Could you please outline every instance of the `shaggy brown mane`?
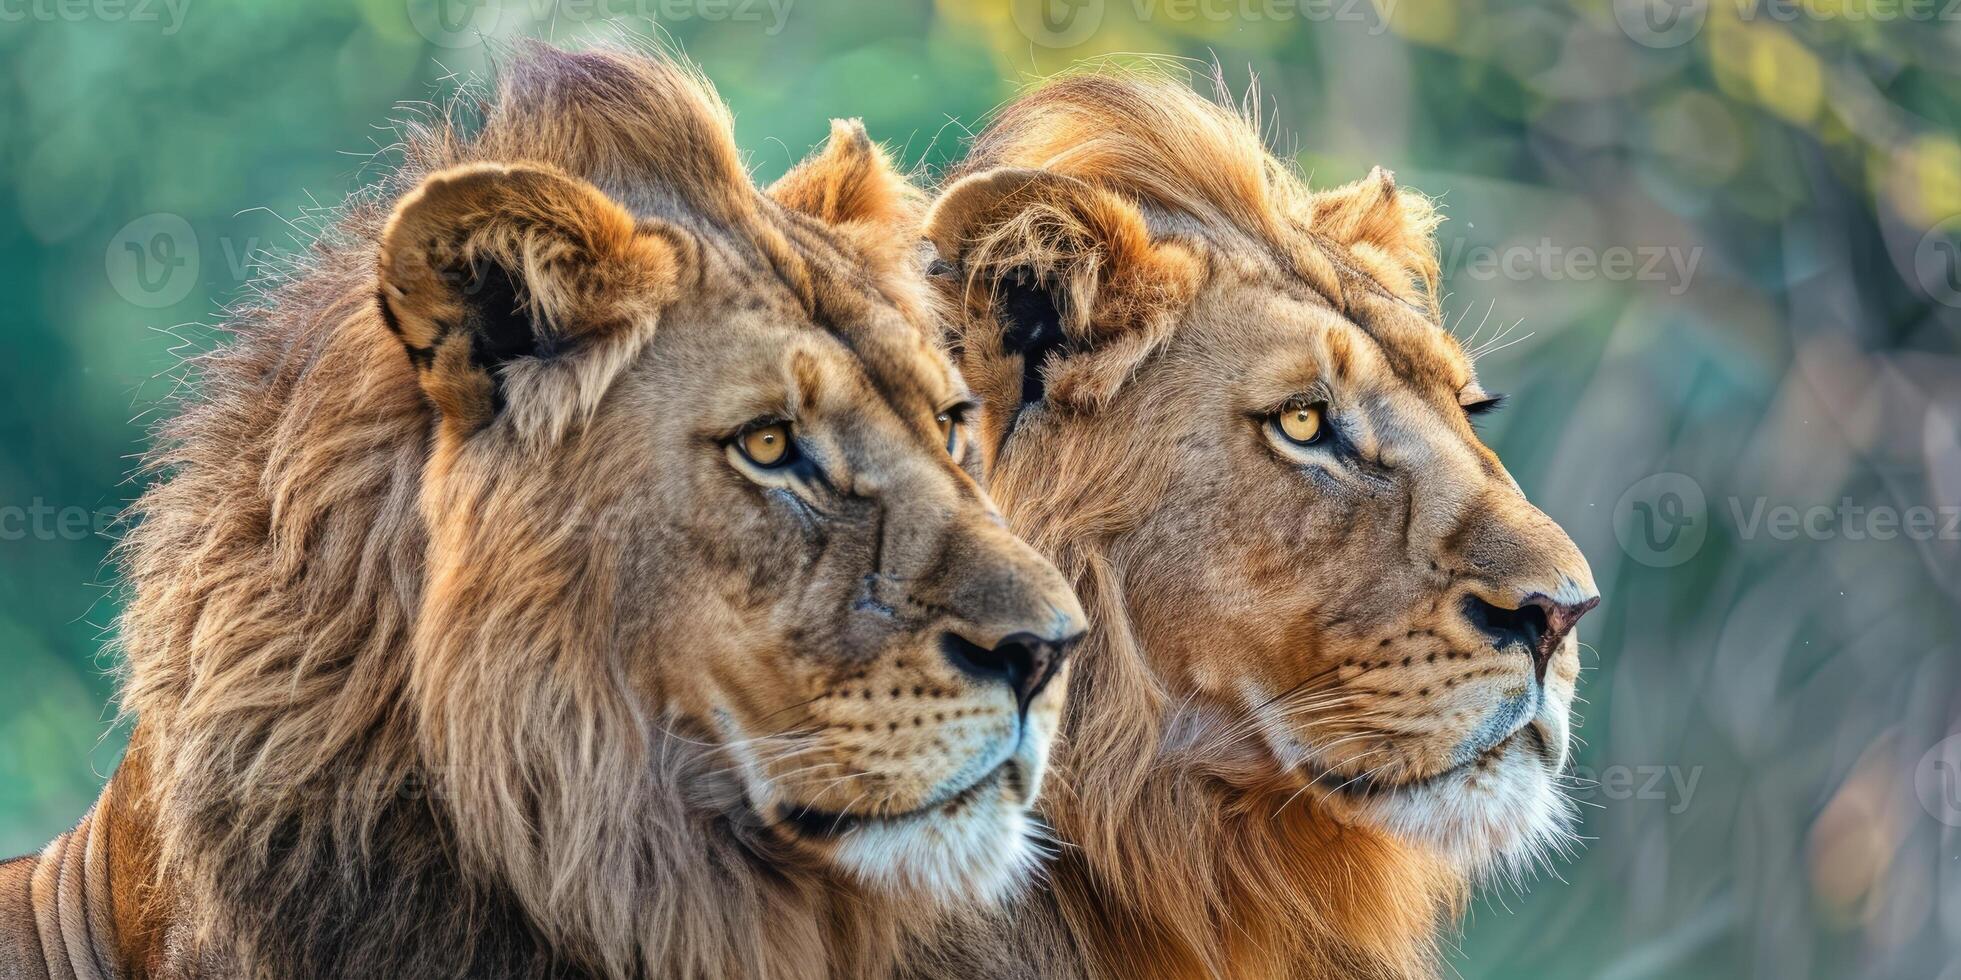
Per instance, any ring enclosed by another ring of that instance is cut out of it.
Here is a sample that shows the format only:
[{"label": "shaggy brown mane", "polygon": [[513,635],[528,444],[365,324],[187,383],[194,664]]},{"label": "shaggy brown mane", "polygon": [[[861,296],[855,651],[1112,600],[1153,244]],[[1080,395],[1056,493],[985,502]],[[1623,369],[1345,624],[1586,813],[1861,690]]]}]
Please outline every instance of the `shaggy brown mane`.
[{"label": "shaggy brown mane", "polygon": [[[623,703],[519,694],[507,707],[567,735],[552,759],[510,758],[495,774],[440,772],[422,751],[410,643],[423,597],[428,529],[417,498],[433,442],[431,417],[400,346],[388,342],[376,310],[376,245],[394,202],[432,172],[477,161],[538,161],[591,182],[637,213],[653,213],[766,255],[787,283],[810,280],[791,245],[819,235],[753,187],[733,142],[728,112],[704,79],[672,59],[629,52],[567,53],[538,45],[512,54],[476,124],[467,105],[406,129],[401,166],[352,202],[286,278],[228,317],[229,342],[192,364],[194,398],[161,429],[145,470],[157,480],[134,507],[135,526],[118,549],[131,597],[119,624],[123,711],[139,722],[121,782],[149,786],[157,864],[156,914],[175,923],[170,936],[138,937],[157,957],[194,939],[218,941],[238,959],[218,971],[253,978],[642,976],[659,963],[677,976],[820,977],[827,963],[882,963],[895,931],[870,900],[822,884],[749,871],[736,847],[662,847],[656,842],[722,833],[698,822],[725,801],[697,799],[710,758]],[[533,796],[507,797],[460,829],[442,794],[469,782],[503,787],[598,786],[598,791],[541,813]],[[529,609],[519,623],[569,639],[606,621],[594,609]],[[491,870],[476,856],[486,838],[532,849]],[[856,199],[884,194],[887,211],[913,205],[898,184],[847,189]],[[649,737],[658,760],[605,735],[625,727]],[[880,246],[866,235],[865,255],[908,262],[910,245]],[[546,896],[554,918],[540,920],[517,892]],[[606,813],[632,813],[631,833]],[[566,576],[603,574],[591,567],[560,570]]]},{"label": "shaggy brown mane", "polygon": [[[1103,458],[1088,450],[991,471],[989,488],[1018,531],[1054,559],[1074,583],[1094,625],[1073,675],[1058,782],[1044,809],[1063,842],[1047,889],[1006,921],[951,924],[949,941],[923,953],[917,975],[1044,976],[1080,971],[1099,977],[1413,977],[1434,975],[1441,962],[1436,937],[1467,896],[1464,878],[1429,854],[1379,833],[1338,825],[1301,803],[1298,785],[1247,744],[1249,733],[1196,709],[1166,688],[1133,631],[1140,615],[1125,593],[1127,556],[1117,544],[1162,496],[1162,477],[1137,473],[1138,460]],[[1024,210],[983,239],[966,241],[960,265],[970,306],[985,310],[998,298],[972,299],[975,286],[1026,270],[1057,286],[1061,319],[1071,340],[1095,330],[1140,346],[1119,363],[1123,374],[1174,330],[1182,301],[1164,299],[1188,273],[1180,239],[1202,239],[1220,255],[1255,253],[1341,311],[1356,288],[1388,294],[1436,322],[1436,209],[1379,170],[1352,185],[1317,193],[1267,149],[1255,119],[1195,94],[1183,81],[1104,71],[1049,82],[1005,107],[943,186],[986,172],[1042,171],[1083,182],[1097,194],[1090,204],[1052,204],[1037,185],[999,194]],[[1133,305],[1164,321],[1112,330],[1104,325],[1130,314],[1101,307],[1112,294],[1144,297]],[[1148,215],[1154,245],[1126,244],[1142,227],[1121,217],[1132,207]],[[1067,407],[1071,374],[1051,366],[1049,399]],[[1147,252],[1156,264],[1114,285],[1084,287],[1139,263]],[[1059,266],[1089,238],[1105,243],[1080,268]],[[1029,937],[1019,953],[994,949],[1008,936]],[[955,336],[956,346],[1000,342],[984,336]],[[1153,596],[1175,608],[1178,596]]]},{"label": "shaggy brown mane", "polygon": [[969,155],[947,180],[999,166],[1036,168],[1070,176],[1193,222],[1193,230],[1221,243],[1261,249],[1343,310],[1341,269],[1364,272],[1380,287],[1436,316],[1435,297],[1439,265],[1433,235],[1442,218],[1427,198],[1396,186],[1388,172],[1378,169],[1362,180],[1326,191],[1312,191],[1291,166],[1274,157],[1261,137],[1257,87],[1247,93],[1244,112],[1228,107],[1232,99],[1221,77],[1213,81],[1220,103],[1198,96],[1185,82],[1143,71],[1116,73],[1108,68],[1051,82],[1008,104],[975,142]]}]

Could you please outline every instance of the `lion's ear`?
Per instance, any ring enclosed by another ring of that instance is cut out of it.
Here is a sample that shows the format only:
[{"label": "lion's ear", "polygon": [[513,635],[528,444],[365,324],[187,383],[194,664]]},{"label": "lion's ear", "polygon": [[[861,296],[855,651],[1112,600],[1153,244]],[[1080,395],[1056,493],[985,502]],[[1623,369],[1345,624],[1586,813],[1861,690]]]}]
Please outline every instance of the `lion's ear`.
[{"label": "lion's ear", "polygon": [[644,225],[592,185],[545,165],[475,164],[438,172],[401,199],[382,234],[378,275],[381,314],[415,366],[421,386],[449,424],[471,433],[490,421],[506,404],[510,379],[523,374],[533,390],[546,386],[539,368],[578,358],[587,349],[643,341],[662,308],[675,297],[681,259],[671,232],[662,226]]},{"label": "lion's ear", "polygon": [[883,150],[871,140],[859,119],[834,119],[825,148],[815,152],[770,186],[767,194],[784,207],[834,225],[857,224],[888,228],[915,225],[923,203],[921,194],[895,170]]},{"label": "lion's ear", "polygon": [[1024,405],[1040,400],[1083,409],[1105,406],[1144,358],[1156,349],[1188,306],[1202,278],[1203,260],[1184,243],[1155,239],[1138,207],[1123,197],[1071,177],[1036,169],[998,168],[961,179],[944,192],[927,214],[926,231],[967,311],[959,345],[970,352],[988,344],[1020,360],[1016,379],[968,378],[1003,390],[981,392],[984,402]]},{"label": "lion's ear", "polygon": [[1362,179],[1312,196],[1311,229],[1343,245],[1373,277],[1405,299],[1427,305],[1435,295],[1440,269],[1433,235],[1442,218],[1432,202],[1420,194],[1399,188],[1392,173],[1378,166]]}]

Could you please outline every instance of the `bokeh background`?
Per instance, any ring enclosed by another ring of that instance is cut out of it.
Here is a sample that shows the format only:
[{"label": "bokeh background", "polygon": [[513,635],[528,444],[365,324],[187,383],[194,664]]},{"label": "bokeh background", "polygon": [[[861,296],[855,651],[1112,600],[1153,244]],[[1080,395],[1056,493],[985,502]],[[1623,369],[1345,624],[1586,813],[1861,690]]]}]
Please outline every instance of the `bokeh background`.
[{"label": "bokeh background", "polygon": [[1581,542],[1608,599],[1587,622],[1585,741],[1570,788],[1584,803],[1587,849],[1523,888],[1490,888],[1476,905],[1452,964],[1463,977],[1961,978],[1961,383],[1961,3],[1956,0],[1298,0],[954,0],[850,4],[831,0],[369,0],[333,4],[252,0],[8,0],[0,5],[0,601],[0,854],[32,850],[83,812],[120,752],[101,641],[116,612],[113,569],[103,565],[116,513],[139,489],[126,478],[182,355],[213,344],[224,303],[385,161],[390,121],[486,67],[481,35],[579,39],[618,23],[671,36],[721,85],[759,178],[775,177],[825,134],[827,117],[856,115],[911,162],[932,169],[958,157],[967,132],[1021,85],[1089,56],[1180,55],[1242,87],[1255,72],[1274,145],[1324,186],[1384,165],[1446,206],[1441,243],[1453,328],[1490,348],[1480,365],[1487,386],[1513,396],[1486,431],[1527,491]]}]

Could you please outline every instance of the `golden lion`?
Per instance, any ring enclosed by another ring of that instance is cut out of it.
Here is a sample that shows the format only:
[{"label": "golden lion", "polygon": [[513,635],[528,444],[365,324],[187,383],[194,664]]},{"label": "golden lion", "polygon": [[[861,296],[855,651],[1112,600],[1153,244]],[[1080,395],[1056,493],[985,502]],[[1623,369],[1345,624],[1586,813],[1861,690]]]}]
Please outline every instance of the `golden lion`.
[{"label": "golden lion", "polygon": [[1044,808],[1062,843],[1048,886],[1004,916],[962,918],[916,956],[920,976],[1271,977],[1414,977],[1437,971],[1436,940],[1475,877],[1561,843],[1569,816],[1554,779],[1566,761],[1578,662],[1573,624],[1598,601],[1588,565],[1566,534],[1526,499],[1470,423],[1496,403],[1437,316],[1433,208],[1379,171],[1355,184],[1315,194],[1265,149],[1256,125],[1167,79],[1094,73],[1057,82],[1014,101],[984,133],[930,211],[927,228],[964,315],[951,341],[983,404],[979,441],[989,488],[1014,525],[1072,576],[1094,624],[1074,667],[1056,783]]},{"label": "golden lion", "polygon": [[132,597],[120,626],[126,708],[138,721],[129,753],[90,816],[41,855],[0,867],[0,976],[11,978],[833,977],[882,974],[900,943],[900,912],[999,895],[1031,859],[1024,811],[1040,784],[1061,694],[1052,680],[1083,613],[1056,570],[1008,533],[963,464],[968,394],[932,342],[936,332],[913,235],[920,202],[855,124],[837,124],[827,148],[762,195],[741,166],[725,109],[704,82],[667,60],[629,53],[538,50],[519,57],[474,136],[445,121],[413,132],[406,167],[381,193],[357,201],[290,281],[240,317],[237,339],[202,363],[199,398],[168,426],[123,556]]}]

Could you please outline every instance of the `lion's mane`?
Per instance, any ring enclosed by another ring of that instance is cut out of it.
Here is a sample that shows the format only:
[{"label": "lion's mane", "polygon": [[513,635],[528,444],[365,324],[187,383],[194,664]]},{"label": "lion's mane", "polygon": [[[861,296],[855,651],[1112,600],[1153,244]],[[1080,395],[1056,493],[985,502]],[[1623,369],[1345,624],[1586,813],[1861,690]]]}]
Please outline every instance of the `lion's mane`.
[{"label": "lion's mane", "polygon": [[[670,58],[623,50],[569,53],[540,46],[506,53],[494,93],[404,126],[400,165],[345,207],[294,266],[229,314],[223,346],[190,362],[190,397],[160,430],[132,527],[118,550],[130,594],[119,625],[124,711],[138,722],[123,778],[144,786],[157,884],[150,915],[171,924],[164,945],[222,951],[221,974],[277,978],[681,976],[823,977],[828,963],[883,963],[892,931],[867,898],[759,866],[707,822],[730,801],[702,799],[707,753],[612,695],[596,665],[565,685],[511,690],[492,718],[444,718],[443,725],[469,725],[478,772],[454,773],[430,764],[409,650],[424,599],[427,538],[417,500],[434,433],[410,364],[381,326],[375,307],[376,241],[395,201],[431,172],[479,160],[540,160],[642,205],[671,202],[711,220],[732,195],[754,193],[732,140],[728,112],[702,78]],[[536,569],[576,584],[566,602],[499,610],[492,595],[463,606],[541,635],[576,639],[602,627],[603,581],[592,569]],[[495,737],[515,720],[565,733],[555,749]],[[516,852],[489,868],[462,839],[505,841]]]}]

